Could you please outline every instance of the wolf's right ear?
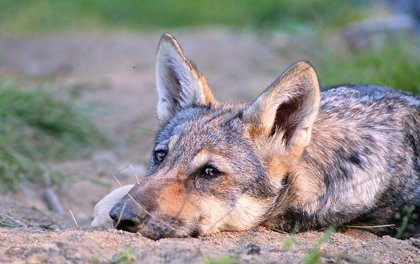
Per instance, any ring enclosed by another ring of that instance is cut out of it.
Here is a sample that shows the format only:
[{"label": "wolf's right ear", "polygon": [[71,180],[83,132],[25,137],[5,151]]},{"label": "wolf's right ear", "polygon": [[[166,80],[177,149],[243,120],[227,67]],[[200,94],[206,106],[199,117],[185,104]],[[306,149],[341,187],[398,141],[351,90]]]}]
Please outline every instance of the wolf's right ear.
[{"label": "wolf's right ear", "polygon": [[177,112],[191,105],[208,105],[216,103],[213,95],[208,85],[206,80],[190,61],[186,57],[181,47],[175,38],[170,33],[164,33],[160,40],[157,52],[156,71],[156,81],[158,96],[157,115],[161,124],[165,123],[171,119]]}]

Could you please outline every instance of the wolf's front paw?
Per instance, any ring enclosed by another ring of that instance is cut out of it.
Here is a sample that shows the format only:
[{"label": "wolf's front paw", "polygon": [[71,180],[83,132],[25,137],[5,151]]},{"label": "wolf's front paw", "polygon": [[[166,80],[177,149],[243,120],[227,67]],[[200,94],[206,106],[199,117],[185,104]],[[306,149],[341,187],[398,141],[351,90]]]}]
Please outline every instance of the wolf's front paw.
[{"label": "wolf's front paw", "polygon": [[91,223],[91,227],[102,227],[113,228],[113,222],[109,215],[110,211],[117,202],[121,199],[131,190],[134,185],[124,185],[114,190],[110,193],[106,195],[103,199],[96,204],[94,210],[94,219]]}]

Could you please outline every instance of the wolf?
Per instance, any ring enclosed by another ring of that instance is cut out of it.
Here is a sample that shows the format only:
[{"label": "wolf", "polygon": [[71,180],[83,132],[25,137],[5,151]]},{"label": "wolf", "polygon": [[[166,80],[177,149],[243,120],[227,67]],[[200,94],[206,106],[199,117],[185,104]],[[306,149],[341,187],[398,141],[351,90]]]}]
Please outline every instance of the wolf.
[{"label": "wolf", "polygon": [[288,231],[318,229],[329,226],[364,225],[387,225],[395,222],[395,213],[408,206],[418,215],[420,203],[420,97],[383,87],[372,86],[343,85],[321,90],[315,69],[308,61],[300,61],[289,68],[252,102],[240,104],[222,103],[216,100],[205,78],[185,55],[178,41],[169,32],[161,36],[157,51],[156,80],[158,97],[157,116],[161,126],[156,136],[147,174],[139,183],[116,191],[105,203],[105,209],[97,211],[109,213],[115,228],[138,233],[152,239],[208,235],[218,232],[248,230],[260,225],[271,229]]}]

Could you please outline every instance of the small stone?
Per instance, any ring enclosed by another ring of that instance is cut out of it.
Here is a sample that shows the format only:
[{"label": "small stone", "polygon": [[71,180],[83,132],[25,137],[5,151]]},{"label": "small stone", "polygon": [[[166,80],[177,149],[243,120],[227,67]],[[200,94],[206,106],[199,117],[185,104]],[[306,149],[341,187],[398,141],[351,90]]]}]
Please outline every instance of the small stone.
[{"label": "small stone", "polygon": [[26,249],[24,247],[20,247],[16,246],[14,247],[10,247],[10,248],[6,250],[6,255],[14,256],[18,256],[23,254],[24,253]]},{"label": "small stone", "polygon": [[413,239],[412,237],[411,241],[412,239],[412,245],[418,248],[420,248],[420,240],[418,239]]},{"label": "small stone", "polygon": [[260,254],[261,248],[257,245],[253,244],[249,244],[244,248],[243,252],[248,255],[259,254]]},{"label": "small stone", "polygon": [[330,258],[322,258],[323,262],[326,263],[336,263],[337,262],[335,258],[334,258],[328,257]]}]

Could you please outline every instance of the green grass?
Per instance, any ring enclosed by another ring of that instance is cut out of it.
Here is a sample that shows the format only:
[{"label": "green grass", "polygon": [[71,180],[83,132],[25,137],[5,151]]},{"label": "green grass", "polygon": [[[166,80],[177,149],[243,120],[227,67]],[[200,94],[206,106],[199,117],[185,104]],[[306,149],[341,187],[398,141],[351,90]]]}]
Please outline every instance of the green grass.
[{"label": "green grass", "polygon": [[64,99],[60,94],[49,89],[39,87],[25,91],[16,85],[0,82],[0,189],[15,189],[20,182],[28,180],[49,184],[54,181],[62,179],[62,174],[51,169],[47,166],[45,161],[52,160],[61,160],[69,157],[86,153],[86,146],[97,146],[109,143],[107,139],[80,108]]},{"label": "green grass", "polygon": [[321,254],[320,249],[322,245],[323,244],[329,241],[335,232],[335,227],[333,226],[329,226],[324,232],[322,236],[316,243],[313,248],[310,249],[306,255],[303,262],[305,264],[316,264],[321,263]]},{"label": "green grass", "polygon": [[1,0],[0,5],[0,30],[7,33],[31,33],[57,31],[76,29],[109,28],[145,29],[162,28],[172,28],[190,26],[221,25],[239,27],[299,28],[309,26],[311,29],[314,25],[336,27],[365,16],[366,8],[360,7],[361,1],[349,0],[344,1],[328,0],[314,0],[302,1],[286,0],[282,1],[274,0],[255,1],[251,0],[237,0],[221,1],[203,0],[199,1],[191,0],[155,0],[151,1],[83,0],[60,1],[54,0]]},{"label": "green grass", "polygon": [[126,246],[118,251],[112,258],[111,261],[112,264],[129,264],[133,263],[136,259],[136,249],[131,246]]},{"label": "green grass", "polygon": [[406,40],[402,40],[392,43],[387,43],[380,47],[371,49],[366,51],[357,52],[345,51],[337,55],[332,54],[331,51],[324,51],[319,53],[324,57],[318,59],[320,62],[317,68],[321,84],[325,86],[340,84],[371,84],[391,87],[408,91],[413,93],[420,94],[420,48],[410,41]]},{"label": "green grass", "polygon": [[416,206],[413,205],[409,206],[405,206],[400,214],[400,212],[396,213],[394,218],[398,221],[400,221],[400,223],[397,227],[397,232],[395,236],[395,237],[399,239],[404,238],[408,238],[410,237],[410,233],[415,234],[415,223],[418,222],[418,217],[419,217],[415,212],[415,207]]},{"label": "green grass", "polygon": [[292,234],[292,236],[284,241],[282,247],[283,250],[288,251],[295,247],[300,245],[300,243],[296,238],[295,234]]}]

